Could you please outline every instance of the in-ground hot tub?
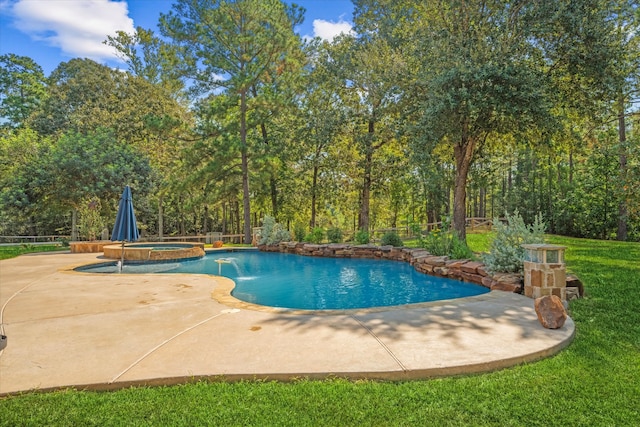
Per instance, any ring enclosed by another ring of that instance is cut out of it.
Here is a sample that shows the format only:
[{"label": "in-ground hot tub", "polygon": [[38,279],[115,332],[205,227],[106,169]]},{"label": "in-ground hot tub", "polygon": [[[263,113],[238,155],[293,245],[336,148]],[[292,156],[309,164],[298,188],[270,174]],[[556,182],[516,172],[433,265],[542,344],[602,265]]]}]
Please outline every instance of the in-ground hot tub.
[{"label": "in-ground hot tub", "polygon": [[[203,243],[167,243],[158,242],[154,243],[133,243],[125,244],[124,249],[124,260],[133,261],[153,261],[172,260],[201,257],[205,255]],[[122,258],[122,243],[104,246],[104,258],[119,260]]]}]

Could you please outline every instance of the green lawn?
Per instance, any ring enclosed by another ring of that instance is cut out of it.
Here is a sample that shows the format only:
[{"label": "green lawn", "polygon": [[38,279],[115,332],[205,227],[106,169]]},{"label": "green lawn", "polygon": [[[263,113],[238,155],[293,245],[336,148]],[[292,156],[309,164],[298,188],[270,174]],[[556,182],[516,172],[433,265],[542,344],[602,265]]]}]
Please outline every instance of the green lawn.
[{"label": "green lawn", "polygon": [[70,249],[61,245],[52,244],[50,245],[44,245],[22,244],[23,245],[0,246],[0,260],[12,258],[23,254],[30,253],[43,252],[58,251],[66,250]]},{"label": "green lawn", "polygon": [[[486,374],[421,381],[399,382],[349,381],[338,379],[323,381],[301,380],[289,383],[267,382],[204,382],[172,387],[134,388],[111,392],[64,391],[49,393],[29,393],[0,399],[0,425],[101,425],[199,425],[262,426],[282,425],[325,426],[447,425],[540,426],[638,426],[640,419],[640,244],[587,240],[550,236],[549,242],[569,246],[566,256],[568,268],[583,280],[587,293],[586,298],[570,303],[570,312],[577,326],[576,338],[570,346],[554,357],[537,362]],[[469,242],[474,251],[485,251],[488,246],[488,236],[470,235]]]}]

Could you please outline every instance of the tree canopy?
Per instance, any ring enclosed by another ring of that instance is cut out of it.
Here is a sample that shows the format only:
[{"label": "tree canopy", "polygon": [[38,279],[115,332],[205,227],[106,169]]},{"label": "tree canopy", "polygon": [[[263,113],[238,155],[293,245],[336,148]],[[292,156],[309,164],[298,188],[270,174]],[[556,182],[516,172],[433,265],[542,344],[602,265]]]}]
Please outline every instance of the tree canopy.
[{"label": "tree canopy", "polygon": [[88,200],[98,200],[105,225],[123,184],[136,187],[139,225],[150,235],[205,233],[212,230],[241,236],[248,243],[264,215],[273,217],[301,237],[318,227],[344,230],[346,236],[385,228],[423,229],[449,217],[458,236],[464,241],[468,217],[494,217],[517,211],[530,223],[541,213],[551,232],[576,236],[640,241],[640,148],[638,99],[640,76],[640,13],[637,3],[629,0],[489,1],[354,0],[354,32],[331,40],[303,40],[295,32],[306,11],[280,0],[176,0],[170,12],[160,17],[158,34],[143,28],[106,37],[128,66],[126,71],[114,70],[87,59],[75,58],[60,64],[47,78],[33,59],[13,54],[0,56],[0,234],[72,232],[79,227],[72,221]]}]

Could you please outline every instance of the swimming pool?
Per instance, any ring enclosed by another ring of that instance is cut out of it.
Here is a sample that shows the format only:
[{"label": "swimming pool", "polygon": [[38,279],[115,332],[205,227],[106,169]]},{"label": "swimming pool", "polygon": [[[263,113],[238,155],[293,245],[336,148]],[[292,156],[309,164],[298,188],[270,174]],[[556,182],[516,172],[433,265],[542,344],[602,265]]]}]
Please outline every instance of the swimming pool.
[{"label": "swimming pool", "polygon": [[[209,254],[199,259],[166,263],[125,264],[124,273],[188,273],[221,275],[232,279],[236,284],[231,296],[246,302],[281,308],[312,310],[347,309],[393,306],[473,296],[490,291],[482,286],[455,280],[426,275],[418,272],[408,263],[385,260],[305,257],[291,254],[249,251]],[[80,269],[86,272],[112,272],[112,266],[90,267]]]}]

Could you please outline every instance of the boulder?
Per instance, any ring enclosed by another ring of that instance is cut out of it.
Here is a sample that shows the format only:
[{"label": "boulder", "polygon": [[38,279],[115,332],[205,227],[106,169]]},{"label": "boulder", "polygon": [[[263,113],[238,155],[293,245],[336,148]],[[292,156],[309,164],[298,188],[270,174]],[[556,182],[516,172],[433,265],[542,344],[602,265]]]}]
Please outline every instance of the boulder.
[{"label": "boulder", "polygon": [[445,266],[446,261],[448,260],[448,256],[432,256],[424,259],[424,262],[435,267],[438,266],[438,267]]},{"label": "boulder", "polygon": [[482,285],[488,288],[491,288],[494,283],[498,284],[490,277],[483,277],[482,280]]},{"label": "boulder", "polygon": [[[490,287],[491,291],[496,290],[515,293],[520,293],[522,289],[521,285],[518,283],[502,282],[492,281],[492,283]],[[483,278],[483,280],[485,279],[487,278]]]},{"label": "boulder", "polygon": [[472,274],[477,274],[477,270],[478,268],[483,266],[483,264],[474,261],[470,261],[460,266],[461,270],[464,272]]},{"label": "boulder", "polygon": [[489,276],[489,272],[487,271],[486,266],[483,265],[477,268],[477,273],[484,277],[485,277]]},{"label": "boulder", "polygon": [[567,287],[566,290],[566,300],[569,301],[575,300],[580,298],[579,289],[580,288],[574,287]]},{"label": "boulder", "polygon": [[461,260],[449,260],[446,262],[446,266],[450,268],[460,269],[461,266],[470,261],[467,259],[463,259]]},{"label": "boulder", "polygon": [[469,273],[462,271],[459,273],[465,282],[469,282],[477,284],[482,284],[483,277],[479,275]]},{"label": "boulder", "polygon": [[545,296],[535,299],[534,304],[535,310],[538,318],[543,327],[550,329],[557,329],[562,327],[566,321],[567,315],[563,304],[560,298],[554,295]]},{"label": "boulder", "polygon": [[574,275],[570,274],[566,274],[566,287],[568,288],[572,287],[573,288],[577,288],[578,290],[578,296],[583,298],[584,294],[584,286],[580,280]]}]

